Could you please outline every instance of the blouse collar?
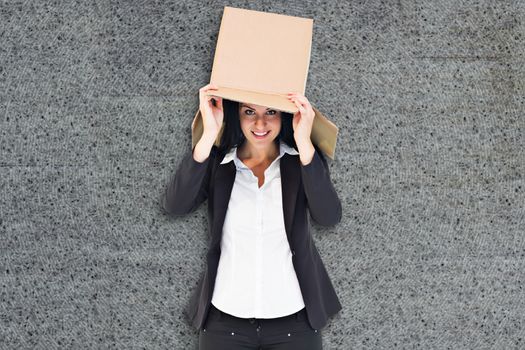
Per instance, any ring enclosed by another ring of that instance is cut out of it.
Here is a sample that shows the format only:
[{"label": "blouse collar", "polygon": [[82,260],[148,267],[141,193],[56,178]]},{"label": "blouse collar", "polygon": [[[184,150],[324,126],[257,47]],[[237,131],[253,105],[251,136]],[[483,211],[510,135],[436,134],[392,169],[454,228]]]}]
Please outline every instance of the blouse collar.
[{"label": "blouse collar", "polygon": [[[224,157],[220,164],[225,164],[233,160],[235,164],[239,167],[246,167],[242,161],[237,157],[237,147],[232,147],[230,150]],[[279,154],[277,158],[278,159],[282,157],[285,153],[287,153],[291,155],[299,155],[299,152],[297,151],[292,147],[288,145],[284,142],[280,140]]]}]

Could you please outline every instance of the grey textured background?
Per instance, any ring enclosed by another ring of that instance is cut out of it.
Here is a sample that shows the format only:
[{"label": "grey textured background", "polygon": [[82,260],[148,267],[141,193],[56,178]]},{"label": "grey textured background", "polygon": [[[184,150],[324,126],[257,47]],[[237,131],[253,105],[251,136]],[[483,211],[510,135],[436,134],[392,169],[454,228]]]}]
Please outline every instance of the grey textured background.
[{"label": "grey textured background", "polygon": [[[325,349],[525,349],[525,241],[524,71],[525,7],[524,1],[371,1],[244,2],[78,1],[0,1],[0,233],[0,349],[196,349],[197,333],[184,321],[183,310],[203,268],[206,245],[206,204],[185,218],[170,218],[163,212],[158,199],[182,157],[190,148],[190,123],[198,105],[198,89],[208,82],[222,11],[225,5],[314,18],[314,36],[306,97],[340,127],[335,161],[329,161],[332,177],[343,205],[344,219],[334,229],[313,225],[312,233],[344,308],[323,331]],[[253,55],[279,55],[272,51]]]}]

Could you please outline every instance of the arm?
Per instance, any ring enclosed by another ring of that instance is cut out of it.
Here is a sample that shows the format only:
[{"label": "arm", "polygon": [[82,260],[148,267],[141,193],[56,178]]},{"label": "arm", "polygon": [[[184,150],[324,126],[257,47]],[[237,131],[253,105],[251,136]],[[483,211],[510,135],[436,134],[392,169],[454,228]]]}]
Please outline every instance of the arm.
[{"label": "arm", "polygon": [[[212,84],[209,84],[199,89],[199,110],[202,120],[203,131],[199,140],[192,151],[185,155],[180,164],[176,173],[169,182],[161,200],[162,205],[166,212],[173,215],[180,216],[187,214],[195,210],[202,202],[208,198],[209,184],[213,166],[218,149],[214,144],[223,124],[224,112],[221,98],[214,97],[209,94],[209,90],[214,90],[218,87]],[[195,125],[197,114],[192,123],[192,132]]]},{"label": "arm", "polygon": [[194,152],[198,159],[197,145],[196,150],[186,154],[180,163],[178,169],[168,184],[162,196],[161,202],[164,209],[167,213],[177,216],[181,216],[190,213],[199,207],[202,202],[207,199],[211,169],[216,152],[216,148],[214,145],[209,154],[209,156],[201,162],[197,161],[194,157]]},{"label": "arm", "polygon": [[340,222],[342,215],[342,208],[341,203],[334,188],[330,178],[329,170],[326,159],[319,148],[316,145],[312,160],[306,165],[301,164],[301,169],[304,189],[308,204],[310,214],[314,221],[323,226],[332,226]]}]

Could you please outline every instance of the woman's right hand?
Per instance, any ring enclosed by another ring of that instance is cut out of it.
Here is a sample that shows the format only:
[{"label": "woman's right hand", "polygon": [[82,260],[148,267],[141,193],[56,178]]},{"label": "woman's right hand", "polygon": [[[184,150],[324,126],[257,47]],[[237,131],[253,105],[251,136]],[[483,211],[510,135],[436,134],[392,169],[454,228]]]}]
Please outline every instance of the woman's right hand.
[{"label": "woman's right hand", "polygon": [[[208,135],[214,139],[217,137],[222,125],[224,117],[223,103],[223,99],[221,97],[217,97],[206,95],[206,92],[217,89],[217,86],[213,84],[208,84],[199,89],[199,98],[200,102],[199,107],[202,116],[203,122],[204,134]],[[212,99],[216,100],[216,106],[213,105]]]}]

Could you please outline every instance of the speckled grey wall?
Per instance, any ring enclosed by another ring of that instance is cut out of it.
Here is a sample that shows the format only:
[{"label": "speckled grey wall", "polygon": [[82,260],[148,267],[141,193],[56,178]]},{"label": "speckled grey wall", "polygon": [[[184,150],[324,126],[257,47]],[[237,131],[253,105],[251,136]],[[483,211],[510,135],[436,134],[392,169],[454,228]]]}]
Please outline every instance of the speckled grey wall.
[{"label": "speckled grey wall", "polygon": [[324,349],[525,349],[525,274],[525,180],[524,62],[525,10],[524,1],[375,1],[218,2],[100,1],[6,2],[0,3],[0,232],[0,349],[196,349],[197,333],[184,321],[183,310],[204,266],[206,245],[206,205],[184,218],[169,218],[158,203],[165,185],[190,145],[190,124],[198,103],[198,89],[208,82],[222,9],[226,5],[314,18],[314,38],[306,96],[341,128],[335,161],[329,161],[333,181],[343,204],[344,218],[336,228],[312,226],[314,238],[344,307],[323,331]]}]

